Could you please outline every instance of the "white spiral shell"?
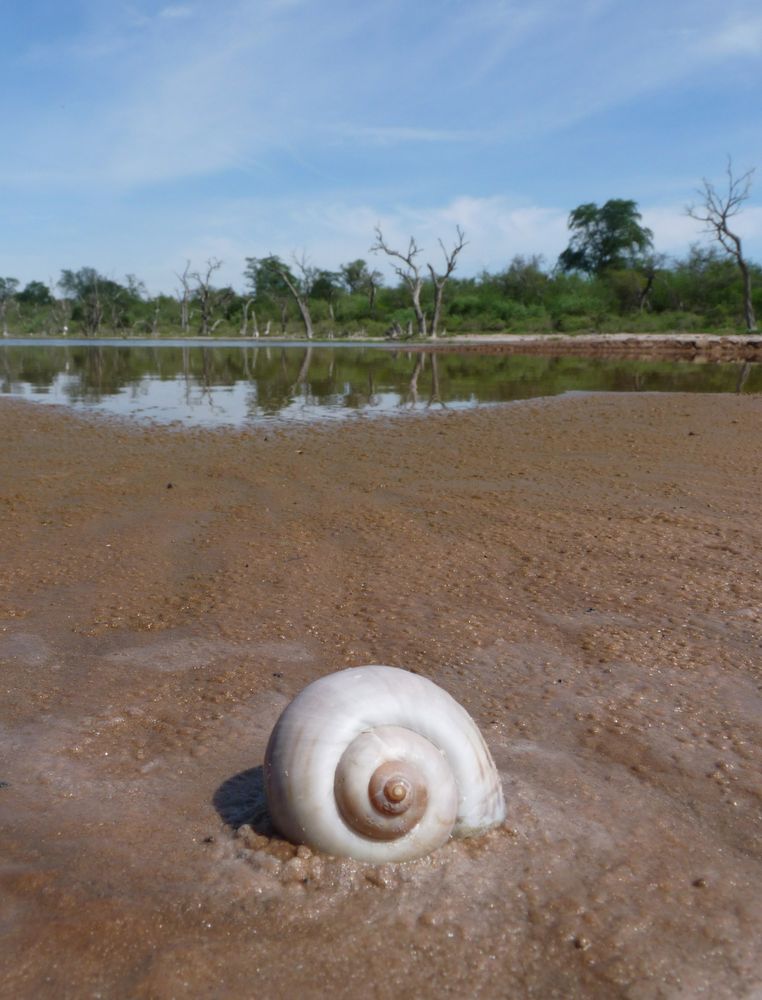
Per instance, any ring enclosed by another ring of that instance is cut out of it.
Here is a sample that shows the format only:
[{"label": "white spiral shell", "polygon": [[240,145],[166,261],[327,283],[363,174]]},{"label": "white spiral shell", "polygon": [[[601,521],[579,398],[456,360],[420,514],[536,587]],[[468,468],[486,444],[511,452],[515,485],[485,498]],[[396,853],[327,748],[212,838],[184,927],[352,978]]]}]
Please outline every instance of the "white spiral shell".
[{"label": "white spiral shell", "polygon": [[265,783],[270,814],[275,828],[288,839],[328,853],[372,862],[403,861],[421,857],[447,841],[451,835],[468,836],[501,823],[506,811],[499,777],[486,744],[471,717],[449,694],[427,679],[398,668],[374,665],[344,670],[319,679],[303,690],[285,709],[272,732],[265,755]]}]

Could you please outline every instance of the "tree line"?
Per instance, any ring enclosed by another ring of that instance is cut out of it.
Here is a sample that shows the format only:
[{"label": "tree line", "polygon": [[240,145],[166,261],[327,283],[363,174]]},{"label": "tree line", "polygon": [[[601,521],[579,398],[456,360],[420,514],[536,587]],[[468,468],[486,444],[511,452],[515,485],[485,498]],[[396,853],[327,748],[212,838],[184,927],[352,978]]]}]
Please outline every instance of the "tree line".
[{"label": "tree line", "polygon": [[[372,246],[373,262],[360,258],[332,270],[316,267],[302,254],[288,262],[275,255],[245,258],[245,292],[215,283],[223,261],[211,257],[199,268],[186,260],[172,294],[147,295],[144,283],[130,273],[121,283],[89,267],[63,271],[55,287],[34,280],[22,287],[14,277],[0,277],[0,325],[3,335],[177,335],[266,337],[302,334],[307,337],[382,336],[396,340],[472,332],[686,331],[756,329],[756,313],[762,306],[762,268],[746,258],[734,221],[750,195],[752,171],[736,177],[729,159],[722,190],[705,180],[700,203],[686,209],[713,239],[709,245],[695,243],[684,257],[671,257],[655,252],[652,232],[643,225],[636,201],[624,199],[578,205],[569,215],[570,243],[551,267],[539,256],[516,255],[503,269],[463,279],[455,275],[460,254],[468,242],[459,225],[450,244],[440,239],[435,257],[429,258],[413,236],[403,247],[391,245],[377,226]],[[387,283],[373,263],[381,257],[389,261],[397,282]]]}]

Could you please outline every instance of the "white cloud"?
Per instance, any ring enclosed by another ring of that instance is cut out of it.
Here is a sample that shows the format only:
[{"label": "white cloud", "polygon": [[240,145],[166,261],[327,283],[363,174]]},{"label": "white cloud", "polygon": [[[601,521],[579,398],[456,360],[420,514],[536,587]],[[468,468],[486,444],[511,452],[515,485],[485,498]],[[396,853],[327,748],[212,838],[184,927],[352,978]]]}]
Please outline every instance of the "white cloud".
[{"label": "white cloud", "polygon": [[[459,259],[459,273],[465,276],[503,269],[515,255],[540,255],[551,268],[568,242],[567,210],[534,204],[521,205],[501,196],[483,198],[463,195],[438,205],[423,207],[412,205],[378,206],[320,199],[279,201],[239,200],[199,214],[194,231],[179,242],[170,235],[150,244],[162,253],[153,260],[150,248],[143,247],[144,275],[153,289],[172,287],[172,275],[189,257],[196,267],[212,256],[224,261],[219,281],[241,288],[245,257],[275,254],[287,260],[304,253],[314,265],[332,270],[359,256],[369,261],[389,278],[393,274],[384,256],[370,253],[376,224],[381,227],[387,244],[403,249],[412,235],[423,250],[420,261],[440,265],[442,253],[438,239],[451,246],[458,224],[465,230],[467,244]],[[684,256],[691,244],[704,238],[699,225],[686,216],[683,205],[643,207],[643,223],[653,230],[656,251],[678,256]],[[750,241],[762,239],[762,209],[751,206],[738,219],[738,234]],[[125,263],[121,270],[139,270]]]},{"label": "white cloud", "polygon": [[419,143],[460,143],[484,141],[490,138],[490,134],[486,131],[463,129],[436,129],[414,126],[357,126],[347,125],[334,130],[340,137],[385,145],[410,142]]},{"label": "white cloud", "polygon": [[[711,242],[711,235],[703,228],[701,223],[689,217],[686,212],[686,206],[673,204],[647,207],[642,209],[642,223],[654,232],[654,244],[656,251],[679,257],[684,256],[692,244]],[[755,246],[762,237],[762,208],[751,204],[744,207],[741,214],[734,219],[733,229],[744,240]]]},{"label": "white cloud", "polygon": [[661,253],[674,254],[684,254],[689,246],[700,239],[701,234],[696,222],[688,217],[683,206],[670,205],[647,208],[642,209],[642,221],[644,225],[651,229],[654,234],[654,245],[656,250]]},{"label": "white cloud", "polygon": [[[360,256],[391,278],[392,272],[383,255],[370,254],[375,225],[381,225],[387,244],[404,248],[412,235],[423,250],[420,260],[440,266],[442,258],[438,240],[451,247],[457,225],[464,227],[467,244],[459,260],[458,275],[467,276],[504,269],[515,255],[540,255],[551,268],[568,241],[567,210],[552,206],[517,202],[503,196],[485,197],[461,195],[434,205],[386,204],[327,198],[239,199],[199,205],[189,214],[182,205],[157,214],[149,223],[143,217],[96,220],[89,230],[78,227],[74,242],[66,231],[41,245],[31,242],[28,253],[0,254],[0,273],[12,274],[25,281],[59,275],[61,268],[91,264],[120,281],[130,271],[145,281],[150,291],[171,293],[178,283],[175,275],[189,259],[197,270],[211,257],[224,262],[216,282],[242,289],[245,257],[275,254],[286,260],[304,253],[315,266],[332,270]],[[656,251],[683,257],[691,244],[706,239],[699,225],[685,215],[683,204],[642,206],[643,222],[653,230]],[[752,260],[762,241],[762,208],[750,204],[736,221],[746,249]],[[111,235],[118,228],[119,240]]]},{"label": "white cloud", "polygon": [[182,19],[192,16],[193,10],[190,6],[184,5],[170,5],[159,10],[158,17],[166,19]]},{"label": "white cloud", "polygon": [[[150,13],[140,5],[97,8],[89,29],[37,49],[39,59],[56,68],[55,99],[41,102],[35,115],[20,115],[10,128],[16,139],[2,160],[6,181],[38,172],[67,187],[74,182],[122,190],[236,169],[263,158],[277,158],[286,147],[309,161],[311,150],[337,138],[359,151],[402,144],[429,146],[477,142],[516,152],[522,142],[558,132],[597,114],[699,73],[708,60],[762,50],[762,18],[738,0],[729,20],[712,34],[712,4],[682,0],[666,9],[657,28],[648,16],[633,17],[611,0],[539,0],[531,5],[515,0],[473,0],[466,11],[457,3],[445,5],[442,15],[425,17],[426,0],[416,16],[427,25],[425,34],[403,31],[404,5],[394,0],[367,0],[362,5],[335,0],[326,7],[307,0],[223,0],[219,6],[169,2]],[[74,92],[85,112],[61,118],[57,106],[67,101],[67,82],[84,70],[94,75],[85,98]]]},{"label": "white cloud", "polygon": [[412,235],[422,249],[421,261],[438,267],[443,259],[439,239],[448,247],[454,241],[458,224],[464,229],[468,243],[460,257],[459,274],[470,275],[505,267],[515,254],[542,255],[550,267],[567,242],[566,212],[541,206],[517,205],[502,197],[483,198],[461,196],[442,204],[423,208],[412,205],[378,206],[320,199],[278,201],[240,200],[198,216],[196,231],[181,242],[160,239],[163,259],[145,260],[148,286],[158,288],[171,286],[172,274],[188,257],[197,265],[213,255],[225,261],[219,281],[239,286],[246,256],[263,256],[273,253],[287,260],[304,252],[314,265],[332,270],[354,258],[363,257],[391,278],[392,271],[382,254],[370,254],[375,225],[379,225],[389,246],[405,247]]},{"label": "white cloud", "polygon": [[758,55],[762,53],[762,16],[758,15],[747,18],[736,18],[726,23],[717,31],[709,34],[700,44],[700,49],[708,55],[723,57],[729,56]]}]

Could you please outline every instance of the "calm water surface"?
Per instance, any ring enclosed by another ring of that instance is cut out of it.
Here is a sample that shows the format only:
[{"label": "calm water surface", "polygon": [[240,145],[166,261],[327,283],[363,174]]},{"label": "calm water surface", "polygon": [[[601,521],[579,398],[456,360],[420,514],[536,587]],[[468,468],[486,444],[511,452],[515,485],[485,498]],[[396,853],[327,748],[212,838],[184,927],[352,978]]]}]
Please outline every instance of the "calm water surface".
[{"label": "calm water surface", "polygon": [[576,391],[631,391],[762,392],[762,366],[755,364],[700,364],[689,362],[650,362],[550,357],[418,352],[359,346],[202,345],[173,342],[147,346],[73,342],[39,345],[7,343],[0,348],[0,392],[36,401],[158,421],[211,426],[246,425],[269,421],[307,421],[486,405]]}]

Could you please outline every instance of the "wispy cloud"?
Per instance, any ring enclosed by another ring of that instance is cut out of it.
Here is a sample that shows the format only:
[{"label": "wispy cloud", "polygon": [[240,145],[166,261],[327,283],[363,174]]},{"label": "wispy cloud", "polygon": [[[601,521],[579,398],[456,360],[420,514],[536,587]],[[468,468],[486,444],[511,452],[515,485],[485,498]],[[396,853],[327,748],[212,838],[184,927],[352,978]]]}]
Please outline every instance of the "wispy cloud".
[{"label": "wispy cloud", "polygon": [[[413,12],[394,0],[356,5],[337,0],[327,8],[311,0],[225,0],[215,7],[173,2],[153,9],[138,4],[101,10],[81,31],[34,45],[36,66],[47,65],[59,100],[87,100],[87,112],[61,122],[50,105],[40,104],[37,115],[14,122],[17,139],[4,158],[8,177],[46,166],[50,176],[58,162],[62,184],[68,184],[79,169],[83,183],[129,187],[232,170],[289,147],[315,148],[328,136],[366,146],[498,142],[511,146],[559,131],[699,72],[703,60],[762,50],[762,16],[738,10],[717,30],[707,0],[661,10],[658,25],[645,14],[634,19],[609,0],[541,0],[531,5],[510,0],[474,0],[465,13],[457,4],[438,7],[428,0]],[[58,155],[52,162],[46,154],[52,136]],[[406,32],[402,16],[413,19],[418,30]],[[17,145],[26,161],[14,172]],[[86,84],[74,74],[87,69],[91,75]]]},{"label": "wispy cloud", "polygon": [[416,126],[397,126],[345,125],[329,130],[341,138],[385,145],[401,143],[469,143],[485,141],[491,139],[491,133],[486,130],[452,129],[434,129]]},{"label": "wispy cloud", "polygon": [[182,19],[192,16],[193,12],[193,8],[187,5],[169,5],[159,10],[158,17],[166,19]]},{"label": "wispy cloud", "polygon": [[460,270],[464,275],[506,266],[515,254],[538,254],[552,265],[567,241],[567,211],[536,205],[519,205],[504,197],[477,198],[472,196],[460,196],[438,205],[421,206],[406,204],[387,206],[327,199],[275,201],[243,198],[227,206],[221,205],[197,220],[197,232],[173,251],[173,259],[199,259],[213,254],[225,260],[225,280],[238,285],[244,257],[275,253],[285,259],[302,250],[313,262],[330,269],[361,256],[391,277],[392,273],[384,257],[370,255],[375,226],[380,226],[389,245],[405,246],[412,235],[423,250],[423,259],[439,265],[441,256],[440,239],[448,246],[455,237],[457,225],[465,230],[468,243],[461,257]]},{"label": "wispy cloud", "polygon": [[712,31],[699,43],[699,49],[708,55],[715,57],[754,56],[762,54],[762,14],[745,17],[734,17],[727,21],[717,30]]},{"label": "wispy cloud", "polygon": [[[370,260],[391,279],[393,275],[384,257],[370,254],[375,226],[380,226],[388,244],[403,247],[413,235],[426,259],[437,265],[441,256],[440,239],[449,246],[459,225],[464,229],[468,243],[460,258],[459,273],[466,275],[502,270],[517,255],[542,257],[547,267],[552,267],[569,241],[568,210],[540,204],[519,204],[503,196],[481,198],[462,195],[441,204],[424,207],[414,205],[378,206],[326,200],[275,202],[244,199],[199,219],[197,233],[167,253],[167,260],[181,261],[187,258],[199,261],[215,255],[224,261],[223,280],[240,287],[244,257],[276,253],[285,260],[302,251],[317,265],[331,269],[358,257]],[[642,206],[643,223],[653,230],[656,251],[683,257],[691,244],[707,239],[699,226],[687,216],[682,204]],[[739,235],[750,241],[762,239],[762,207],[751,206],[738,221]]]}]

